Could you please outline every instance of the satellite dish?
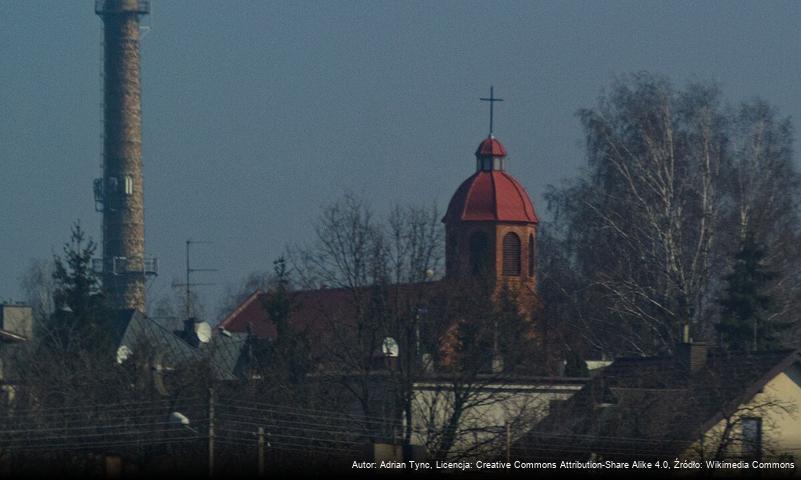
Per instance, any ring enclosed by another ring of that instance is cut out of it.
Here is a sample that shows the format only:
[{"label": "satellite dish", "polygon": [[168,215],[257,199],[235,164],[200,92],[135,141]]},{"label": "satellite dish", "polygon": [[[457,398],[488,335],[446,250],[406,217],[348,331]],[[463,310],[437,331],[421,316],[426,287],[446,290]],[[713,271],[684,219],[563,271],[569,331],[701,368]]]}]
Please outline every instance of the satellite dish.
[{"label": "satellite dish", "polygon": [[179,412],[173,411],[170,415],[170,421],[174,423],[179,425],[186,426],[190,425],[190,420],[186,416]]},{"label": "satellite dish", "polygon": [[398,357],[399,353],[399,346],[397,342],[394,338],[390,337],[386,337],[382,343],[382,351],[385,356],[390,357]]},{"label": "satellite dish", "polygon": [[190,426],[190,419],[180,412],[176,411],[172,411],[170,415],[170,422],[174,425],[182,427],[195,433],[199,433],[195,429]]},{"label": "satellite dish", "polygon": [[210,326],[207,322],[201,322],[197,324],[196,323],[195,332],[198,339],[201,343],[207,343],[211,340],[212,334],[212,330]]},{"label": "satellite dish", "polygon": [[124,363],[133,353],[127,345],[121,345],[118,349],[116,353],[116,360],[118,364]]}]

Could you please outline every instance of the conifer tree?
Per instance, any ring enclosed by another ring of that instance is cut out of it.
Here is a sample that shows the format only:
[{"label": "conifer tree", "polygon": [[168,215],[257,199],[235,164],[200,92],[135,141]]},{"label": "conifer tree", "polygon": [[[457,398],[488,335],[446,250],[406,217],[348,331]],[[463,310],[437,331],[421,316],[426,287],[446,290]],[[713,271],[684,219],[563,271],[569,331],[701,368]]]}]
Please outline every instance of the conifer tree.
[{"label": "conifer tree", "polygon": [[47,327],[50,339],[59,343],[62,347],[75,346],[79,348],[98,347],[110,333],[109,327],[113,317],[113,311],[103,295],[98,277],[91,267],[97,244],[90,238],[88,239],[77,221],[72,228],[70,240],[63,247],[63,257],[55,255],[53,278],[55,282],[54,302],[55,310]]},{"label": "conifer tree", "polygon": [[778,342],[778,335],[790,325],[770,320],[775,310],[774,299],[766,293],[767,286],[776,276],[775,272],[768,270],[764,263],[766,253],[764,247],[756,242],[751,233],[745,236],[740,249],[736,255],[733,270],[725,279],[727,284],[724,297],[719,302],[722,308],[720,322],[716,327],[723,345],[732,350],[749,350],[754,351],[775,347]]}]

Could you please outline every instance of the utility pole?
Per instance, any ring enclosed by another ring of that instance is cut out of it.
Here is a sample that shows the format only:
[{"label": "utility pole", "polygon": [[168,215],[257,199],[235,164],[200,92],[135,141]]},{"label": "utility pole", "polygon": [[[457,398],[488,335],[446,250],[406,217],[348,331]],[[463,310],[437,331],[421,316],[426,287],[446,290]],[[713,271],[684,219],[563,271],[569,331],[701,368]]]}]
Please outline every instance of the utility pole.
[{"label": "utility pole", "polygon": [[214,411],[214,392],[212,386],[209,389],[209,416],[208,439],[208,471],[209,477],[213,477],[214,467],[214,418],[215,420]]},{"label": "utility pole", "polygon": [[258,427],[258,434],[257,432],[258,440],[258,476],[261,477],[264,475],[265,457],[265,453],[264,449],[265,445],[264,432],[264,427]]},{"label": "utility pole", "polygon": [[507,421],[505,425],[506,448],[506,462],[510,464],[511,454],[511,424]]}]

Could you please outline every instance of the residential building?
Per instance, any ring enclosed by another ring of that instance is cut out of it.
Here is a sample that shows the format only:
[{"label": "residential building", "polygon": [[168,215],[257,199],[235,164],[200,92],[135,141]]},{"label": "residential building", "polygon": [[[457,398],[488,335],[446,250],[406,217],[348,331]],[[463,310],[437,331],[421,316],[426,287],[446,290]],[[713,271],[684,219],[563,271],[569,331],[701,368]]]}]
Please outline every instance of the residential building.
[{"label": "residential building", "polygon": [[567,460],[655,460],[738,461],[787,460],[797,456],[801,442],[801,356],[798,351],[729,352],[711,348],[703,343],[685,343],[678,346],[676,355],[671,356],[620,358],[594,376],[583,388],[569,399],[553,406],[550,413],[527,434],[514,443],[513,453],[516,457]]}]

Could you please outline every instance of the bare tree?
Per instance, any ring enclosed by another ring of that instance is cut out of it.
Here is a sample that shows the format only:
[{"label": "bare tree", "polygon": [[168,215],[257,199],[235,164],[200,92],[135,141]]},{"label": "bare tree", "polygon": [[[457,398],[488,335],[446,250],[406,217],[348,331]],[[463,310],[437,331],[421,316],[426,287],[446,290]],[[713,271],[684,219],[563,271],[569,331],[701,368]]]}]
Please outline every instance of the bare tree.
[{"label": "bare tree", "polygon": [[[433,316],[438,319],[427,333],[429,348],[435,348],[432,371],[418,377],[412,388],[414,396],[414,414],[410,419],[415,423],[417,440],[424,443],[434,458],[470,458],[480,454],[498,455],[510,431],[520,432],[524,426],[547,411],[547,397],[532,387],[532,372],[536,372],[532,363],[534,357],[533,324],[527,316],[521,314],[516,291],[502,287],[496,296],[493,281],[466,278],[448,280],[432,302]],[[522,386],[525,393],[511,393]]]},{"label": "bare tree", "polygon": [[[778,419],[795,417],[798,405],[785,400],[780,400],[773,396],[762,395],[757,399],[724,412],[722,418],[717,425],[702,434],[690,450],[701,460],[722,461],[738,459],[750,460],[768,458],[775,459],[794,452],[787,450],[787,445],[777,445],[770,434],[780,428]],[[754,422],[753,428],[748,424]]]},{"label": "bare tree", "polygon": [[671,350],[684,323],[691,324],[696,338],[710,337],[719,312],[716,300],[721,290],[721,280],[737,248],[744,227],[757,228],[771,241],[768,245],[787,274],[780,288],[797,298],[797,176],[790,159],[788,123],[775,120],[775,114],[762,103],[744,105],[737,114],[728,113],[720,106],[719,93],[714,86],[693,84],[680,91],[663,78],[644,73],[618,80],[595,107],[578,112],[587,135],[588,169],[582,176],[548,193],[549,206],[555,215],[546,237],[565,253],[560,272],[546,268],[559,266],[546,263],[540,273],[570,289],[551,283],[545,294],[569,299],[578,295],[566,323],[577,322],[575,332],[591,333],[590,343],[605,353],[634,352],[642,354]]},{"label": "bare tree", "polygon": [[53,300],[56,286],[53,277],[54,265],[52,260],[35,259],[31,259],[25,272],[20,279],[20,286],[25,296],[26,303],[31,306],[33,313],[35,322],[41,325],[55,310]]},{"label": "bare tree", "polygon": [[[438,272],[442,264],[442,230],[436,210],[396,206],[385,221],[380,222],[364,200],[348,195],[324,209],[317,227],[317,240],[311,245],[290,251],[295,273],[314,289],[322,283],[339,302],[324,303],[319,313],[326,321],[327,337],[316,341],[327,346],[321,368],[353,395],[363,415],[387,418],[385,433],[408,443],[423,443],[439,458],[461,456],[495,443],[504,433],[503,426],[475,426],[480,412],[508,401],[507,396],[496,388],[531,356],[532,323],[522,315],[514,290],[496,289],[494,281],[484,277],[440,280]],[[469,441],[482,427],[481,442]]]},{"label": "bare tree", "polygon": [[[290,260],[302,285],[315,289],[320,287],[341,290],[344,301],[338,303],[334,309],[320,313],[325,317],[330,338],[325,341],[327,362],[336,366],[344,385],[355,397],[366,415],[371,414],[379,394],[385,387],[375,372],[386,369],[383,363],[385,339],[400,343],[401,370],[392,372],[392,383],[409,385],[412,374],[411,368],[418,368],[416,340],[425,307],[427,292],[426,283],[434,279],[441,264],[442,251],[441,230],[436,209],[395,207],[385,222],[379,221],[364,199],[348,194],[324,209],[316,226],[316,239],[312,245],[290,250]],[[402,401],[408,414],[410,396],[408,388],[400,387]]]},{"label": "bare tree", "polygon": [[276,280],[273,273],[268,271],[255,270],[247,275],[238,285],[228,285],[223,298],[217,310],[218,318],[223,318],[244,302],[253,292],[260,291],[266,291],[275,286]]}]

